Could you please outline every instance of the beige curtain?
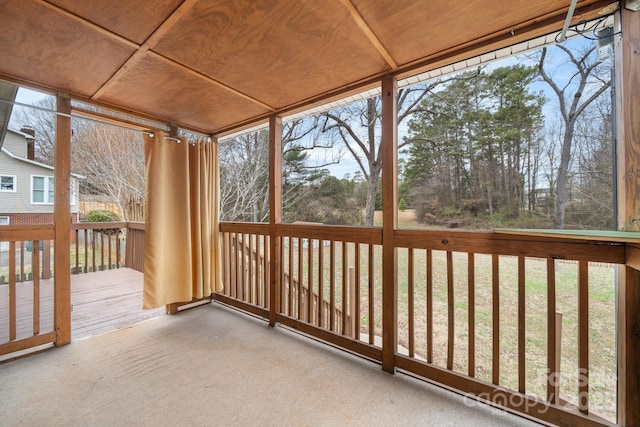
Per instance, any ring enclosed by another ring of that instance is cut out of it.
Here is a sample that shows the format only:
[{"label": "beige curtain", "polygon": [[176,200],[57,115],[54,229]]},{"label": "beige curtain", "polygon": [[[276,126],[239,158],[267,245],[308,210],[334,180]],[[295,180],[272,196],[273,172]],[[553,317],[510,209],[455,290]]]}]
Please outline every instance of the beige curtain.
[{"label": "beige curtain", "polygon": [[156,132],[153,136],[145,135],[145,154],[147,185],[146,227],[144,271],[143,309],[150,309],[177,302],[189,302],[197,298],[202,298],[221,290],[220,268],[219,217],[218,143],[202,141],[190,144],[182,137],[179,143],[174,140],[166,139],[164,132]]}]

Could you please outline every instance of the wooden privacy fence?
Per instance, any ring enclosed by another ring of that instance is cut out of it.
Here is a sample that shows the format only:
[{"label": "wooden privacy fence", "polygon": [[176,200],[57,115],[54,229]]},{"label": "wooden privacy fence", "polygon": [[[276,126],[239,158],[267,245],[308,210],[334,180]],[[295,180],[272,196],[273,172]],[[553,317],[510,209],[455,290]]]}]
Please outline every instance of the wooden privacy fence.
[{"label": "wooden privacy fence", "polygon": [[[602,322],[598,299],[607,298],[611,334],[615,335],[614,294],[617,266],[627,265],[627,242],[612,238],[496,232],[479,233],[394,230],[392,243],[396,253],[396,283],[382,283],[382,229],[290,224],[221,223],[224,291],[214,298],[268,319],[274,315],[277,322],[380,362],[384,351],[392,351],[394,367],[459,390],[469,397],[487,401],[550,423],[573,425],[608,425],[616,417],[615,338],[599,343],[595,354],[593,342]],[[393,313],[383,316],[382,289],[386,286],[396,286],[397,297]],[[397,344],[391,349],[381,346],[385,323],[397,333]],[[610,379],[603,385],[599,369],[602,354],[610,354]],[[590,273],[604,269],[607,278],[590,285]],[[604,296],[601,286],[608,286],[611,291]]]}]

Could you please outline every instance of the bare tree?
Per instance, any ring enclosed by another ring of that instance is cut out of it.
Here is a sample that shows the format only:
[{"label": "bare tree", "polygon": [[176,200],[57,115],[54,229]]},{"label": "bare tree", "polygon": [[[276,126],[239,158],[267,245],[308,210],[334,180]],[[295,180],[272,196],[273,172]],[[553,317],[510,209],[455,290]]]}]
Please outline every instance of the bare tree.
[{"label": "bare tree", "polygon": [[568,197],[569,166],[572,155],[572,149],[577,121],[587,106],[600,97],[611,85],[610,79],[601,77],[602,70],[601,63],[595,55],[595,45],[578,54],[563,45],[556,45],[557,49],[564,54],[569,64],[574,68],[573,73],[561,84],[559,78],[555,79],[546,68],[548,47],[543,48],[538,62],[538,67],[541,77],[552,89],[558,100],[559,111],[564,125],[555,193],[556,205],[554,223],[554,228],[559,229],[565,228],[565,213]]},{"label": "bare tree", "polygon": [[[365,226],[373,226],[378,183],[382,169],[382,161],[379,138],[380,134],[381,118],[380,97],[375,97],[323,113],[325,119],[322,128],[322,132],[330,132],[337,136],[351,156],[357,163],[367,185],[367,190],[365,204]],[[422,99],[442,82],[438,80],[430,83],[411,86],[400,90],[398,96],[398,125],[411,114],[416,111]],[[412,141],[406,140],[398,144],[399,149],[409,144]]]},{"label": "bare tree", "polygon": [[[265,222],[269,217],[269,155],[268,130],[263,130],[239,136],[229,140],[221,141],[219,147],[221,186],[221,208],[222,220],[229,221]],[[314,179],[314,172],[339,161],[339,153],[320,161],[310,162],[309,153],[316,149],[325,149],[330,153],[334,142],[318,138],[318,117],[310,117],[285,123],[282,130],[283,162],[283,211],[287,214],[304,195],[302,187],[306,181]]]},{"label": "bare tree", "polygon": [[100,194],[108,195],[118,206],[123,220],[128,221],[143,221],[146,196],[144,147],[140,133],[117,127],[107,125],[97,124],[79,120],[73,139],[72,156],[73,168],[87,177],[85,188]]},{"label": "bare tree", "polygon": [[219,143],[220,174],[221,184],[221,219],[225,221],[240,221],[263,222],[267,220],[269,215],[268,204],[269,168],[268,153],[268,135],[266,131],[259,131]]}]

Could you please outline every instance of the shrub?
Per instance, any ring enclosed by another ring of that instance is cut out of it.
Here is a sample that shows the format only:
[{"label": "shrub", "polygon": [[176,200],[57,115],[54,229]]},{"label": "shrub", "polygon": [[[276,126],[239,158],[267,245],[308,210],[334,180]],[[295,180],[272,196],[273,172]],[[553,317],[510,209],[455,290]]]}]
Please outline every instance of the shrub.
[{"label": "shrub", "polygon": [[[120,217],[117,213],[110,211],[95,210],[90,212],[85,219],[88,222],[115,222],[120,221]],[[118,229],[108,229],[97,229],[94,231],[106,234],[112,234],[118,231]]]}]

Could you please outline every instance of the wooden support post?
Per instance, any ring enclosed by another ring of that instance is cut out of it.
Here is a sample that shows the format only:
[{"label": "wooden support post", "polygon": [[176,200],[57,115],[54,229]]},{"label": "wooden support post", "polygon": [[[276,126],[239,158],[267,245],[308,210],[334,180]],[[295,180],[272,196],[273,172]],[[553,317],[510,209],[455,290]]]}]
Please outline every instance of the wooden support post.
[{"label": "wooden support post", "polygon": [[55,204],[54,208],[55,234],[54,270],[55,302],[54,306],[55,318],[56,346],[69,344],[71,340],[71,314],[70,291],[70,173],[71,147],[71,101],[68,96],[58,95],[57,100],[57,110],[60,114],[56,116],[55,174]]},{"label": "wooden support post", "polygon": [[625,426],[635,425],[640,419],[640,367],[638,363],[638,354],[640,354],[640,309],[640,271],[629,267],[622,267],[619,275],[618,292],[618,341],[618,424]]},{"label": "wooden support post", "polygon": [[275,326],[276,320],[276,315],[280,312],[281,272],[282,263],[281,252],[282,237],[277,236],[277,225],[281,223],[282,219],[282,122],[280,117],[275,116],[271,116],[269,120],[269,191],[270,213],[270,261],[269,266],[270,270],[269,313],[269,326]]},{"label": "wooden support post", "polygon": [[[621,4],[620,13],[620,28],[623,34],[616,39],[615,54],[615,70],[617,165],[618,186],[617,190],[618,226],[623,231],[640,231],[640,104],[637,100],[637,94],[640,89],[640,19],[640,12],[631,11]],[[640,366],[637,358],[640,353],[640,278],[640,271],[627,266],[619,269],[617,292],[618,311],[617,315],[618,399],[618,424],[625,426],[636,425],[640,419]]]},{"label": "wooden support post", "polygon": [[394,76],[387,76],[382,79],[382,137],[380,149],[382,153],[382,192],[383,214],[383,253],[382,276],[383,293],[382,298],[382,367],[386,372],[395,373],[395,354],[397,350],[397,253],[394,240],[394,232],[398,225],[397,206],[397,82]]}]

